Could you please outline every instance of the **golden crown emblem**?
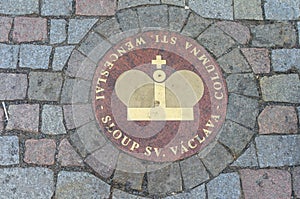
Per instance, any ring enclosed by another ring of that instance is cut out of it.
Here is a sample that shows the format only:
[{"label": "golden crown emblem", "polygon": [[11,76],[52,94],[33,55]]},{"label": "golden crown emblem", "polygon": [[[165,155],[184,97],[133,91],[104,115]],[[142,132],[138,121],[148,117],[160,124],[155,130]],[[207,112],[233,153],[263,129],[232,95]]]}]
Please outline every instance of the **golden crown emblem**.
[{"label": "golden crown emblem", "polygon": [[163,70],[163,65],[167,65],[167,61],[162,59],[162,55],[157,55],[155,60],[152,60],[152,64],[157,66],[153,75],[153,79],[143,72],[139,70],[134,69],[127,71],[120,75],[116,82],[115,90],[118,97],[127,107],[127,121],[173,121],[194,120],[194,113],[193,108],[203,96],[204,92],[204,85],[202,80],[198,75],[191,71],[187,70],[180,70],[174,73],[166,80],[166,74]]}]

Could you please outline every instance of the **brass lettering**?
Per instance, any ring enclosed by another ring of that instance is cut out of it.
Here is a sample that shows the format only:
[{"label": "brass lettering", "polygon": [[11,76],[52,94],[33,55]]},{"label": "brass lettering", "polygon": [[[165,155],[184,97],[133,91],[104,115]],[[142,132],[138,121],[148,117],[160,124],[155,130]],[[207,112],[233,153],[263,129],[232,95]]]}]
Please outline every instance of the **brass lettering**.
[{"label": "brass lettering", "polygon": [[138,38],[140,39],[136,38],[136,46],[139,46],[143,44],[147,44],[146,43],[142,37]]}]

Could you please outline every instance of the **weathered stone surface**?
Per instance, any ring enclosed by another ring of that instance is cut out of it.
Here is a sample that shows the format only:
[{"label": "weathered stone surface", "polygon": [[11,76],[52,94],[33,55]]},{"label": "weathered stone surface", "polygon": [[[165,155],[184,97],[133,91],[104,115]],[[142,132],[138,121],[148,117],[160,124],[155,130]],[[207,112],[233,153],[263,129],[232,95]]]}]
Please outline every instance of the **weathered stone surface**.
[{"label": "weathered stone surface", "polygon": [[0,193],[1,197],[6,198],[31,198],[40,199],[51,198],[54,192],[54,188],[53,173],[50,169],[44,168],[2,168],[0,171]]},{"label": "weathered stone surface", "polygon": [[235,19],[242,19],[259,20],[263,20],[263,14],[261,4],[262,3],[261,0],[255,0],[251,1],[245,0],[234,0],[234,15]]},{"label": "weathered stone surface", "polygon": [[15,129],[20,130],[34,132],[38,132],[39,118],[39,105],[37,104],[29,105],[31,104],[21,104],[19,105],[10,105],[8,110],[9,116],[9,120],[6,128],[7,130],[11,130]]},{"label": "weathered stone surface", "polygon": [[165,4],[174,5],[184,7],[185,5],[185,1],[183,0],[162,0],[162,3]]},{"label": "weathered stone surface", "polygon": [[288,171],[273,169],[266,169],[254,170],[246,169],[240,171],[241,175],[242,185],[245,198],[270,198],[275,199],[290,198],[292,193],[291,186],[291,177]]},{"label": "weathered stone surface", "polygon": [[271,55],[272,63],[272,67],[274,71],[279,72],[284,72],[289,70],[295,68],[300,71],[300,49],[275,49],[277,50],[272,50],[272,57]]},{"label": "weathered stone surface", "polygon": [[[27,80],[27,75],[25,74],[2,73],[0,73],[0,74],[0,91],[1,89],[0,96],[0,100],[12,100],[23,99],[26,97],[26,93],[28,85]],[[14,88],[19,88],[17,89]]]},{"label": "weathered stone surface", "polygon": [[122,9],[126,8],[133,7],[141,5],[147,5],[156,4],[160,4],[160,0],[119,0],[118,3],[118,9]]},{"label": "weathered stone surface", "polygon": [[67,104],[68,103],[87,103],[89,98],[91,82],[79,79],[66,79],[64,83],[62,92],[61,97],[61,103]]},{"label": "weathered stone surface", "polygon": [[0,137],[0,165],[5,166],[19,164],[19,140],[17,136],[6,136],[4,137]]},{"label": "weathered stone surface", "polygon": [[183,29],[182,32],[184,34],[192,37],[195,38],[207,28],[212,22],[212,21],[203,18],[193,13],[191,13],[186,24]]},{"label": "weathered stone surface", "polygon": [[147,176],[148,178],[148,190],[150,194],[157,195],[175,192],[178,192],[182,190],[182,181],[180,173],[180,168],[178,163],[173,163],[161,169],[155,171],[149,172]]},{"label": "weathered stone surface", "polygon": [[5,114],[3,109],[1,107],[0,110],[0,135],[1,133],[4,129]]},{"label": "weathered stone surface", "polygon": [[257,167],[258,165],[257,157],[256,152],[255,146],[252,142],[250,146],[234,163],[230,166],[236,166],[244,168],[247,167]]},{"label": "weathered stone surface", "polygon": [[293,188],[295,195],[295,197],[300,197],[300,167],[295,167],[292,172],[293,180]]},{"label": "weathered stone surface", "polygon": [[70,56],[75,47],[76,46],[63,46],[61,47],[57,47],[55,48],[55,52],[52,65],[52,69],[55,71],[61,71],[64,67],[69,59]]},{"label": "weathered stone surface", "polygon": [[99,25],[95,28],[95,31],[99,33],[103,36],[107,38],[108,38],[117,34],[121,32],[120,26],[116,18],[112,18],[105,21]]},{"label": "weathered stone surface", "polygon": [[232,20],[233,18],[233,9],[232,2],[230,1],[218,0],[214,1],[198,0],[190,0],[189,3],[189,7],[198,14],[206,18],[212,18],[223,19]]},{"label": "weathered stone surface", "polygon": [[138,29],[139,28],[139,24],[137,18],[138,20],[138,16],[136,11],[131,9],[127,9],[129,10],[123,10],[117,13],[117,16],[121,30],[125,31],[134,29]]},{"label": "weathered stone surface", "polygon": [[0,44],[0,68],[9,69],[16,69],[18,60],[19,46],[15,45],[12,45]]},{"label": "weathered stone surface", "polygon": [[259,116],[258,119],[259,129],[259,133],[262,134],[271,134],[275,133],[282,134],[288,134],[297,133],[298,129],[297,113],[294,107],[283,106],[279,106],[271,105],[272,106],[267,106]]},{"label": "weathered stone surface", "polygon": [[59,100],[62,84],[63,79],[61,74],[60,73],[40,72],[30,72],[29,75],[29,84],[28,95],[29,99],[39,100],[46,101],[57,101]]},{"label": "weathered stone surface", "polygon": [[206,199],[205,185],[204,184],[202,185],[197,187],[193,189],[183,193],[177,194],[173,196],[166,197],[165,199]]},{"label": "weathered stone surface", "polygon": [[54,135],[66,134],[66,131],[63,122],[63,114],[62,107],[55,105],[43,105],[42,116],[42,124],[41,131],[43,134]]},{"label": "weathered stone surface", "polygon": [[67,36],[66,29],[66,24],[67,24],[66,20],[62,19],[53,19],[49,22],[51,23],[50,34],[50,44],[54,44],[61,43],[65,41]]},{"label": "weathered stone surface", "polygon": [[158,5],[160,6],[156,6],[142,7],[137,9],[141,28],[150,27],[160,27],[164,28],[168,27],[168,14],[167,16],[168,11],[168,7],[165,5]]},{"label": "weathered stone surface", "polygon": [[75,44],[79,43],[82,39],[92,27],[97,21],[97,19],[89,18],[91,19],[70,19],[69,23],[68,34],[68,43],[71,44]]},{"label": "weathered stone surface", "polygon": [[76,14],[79,15],[89,15],[106,16],[110,16],[115,14],[116,7],[117,1],[115,0],[76,0]]},{"label": "weathered stone surface", "polygon": [[251,25],[251,30],[253,37],[252,44],[253,46],[262,47],[276,47],[274,46],[283,47],[291,47],[295,46],[297,38],[296,31],[293,25],[287,22],[276,22],[278,23],[271,24],[252,26]]},{"label": "weathered stone surface", "polygon": [[221,142],[229,148],[236,156],[240,155],[243,150],[251,139],[253,137],[254,133],[253,131],[246,129],[248,128],[243,127],[236,123],[230,121],[226,121],[225,125],[222,130],[220,136],[219,141]]},{"label": "weathered stone surface", "polygon": [[73,129],[81,126],[93,120],[94,120],[94,116],[93,111],[90,105],[86,104],[87,105],[83,105],[77,104],[79,105],[67,105],[63,106],[64,112],[64,117],[66,124],[66,128],[69,129]]},{"label": "weathered stone surface", "polygon": [[169,7],[169,29],[175,31],[179,32],[181,30],[185,23],[187,19],[189,12],[188,10],[181,8],[175,7],[171,6],[173,7]]},{"label": "weathered stone surface", "polygon": [[248,62],[252,68],[253,72],[256,74],[269,73],[270,71],[270,65],[269,50],[264,48],[242,48],[241,50]]},{"label": "weathered stone surface", "polygon": [[92,32],[88,35],[88,36],[81,44],[78,50],[82,52],[83,54],[88,55],[89,55],[89,54],[95,47],[101,43],[104,39],[97,34],[98,33]]},{"label": "weathered stone surface", "polygon": [[300,135],[290,135],[286,136],[274,135],[275,136],[267,135],[268,136],[264,135],[265,136],[260,136],[255,139],[256,144],[259,163],[261,168],[270,166],[273,167],[287,166],[299,165],[300,163],[300,152],[299,154],[300,147],[299,142],[300,144]]},{"label": "weathered stone surface", "polygon": [[9,38],[9,35],[12,25],[13,18],[7,17],[2,17],[1,15],[0,20],[0,42],[8,42]]},{"label": "weathered stone surface", "polygon": [[232,156],[221,144],[217,143],[216,143],[204,157],[200,157],[202,160],[207,169],[208,169],[213,176],[216,176],[223,170],[233,161],[233,157]]},{"label": "weathered stone surface", "polygon": [[61,166],[83,166],[83,161],[82,159],[77,153],[68,141],[67,139],[63,139],[60,144],[58,150],[59,150],[58,157],[58,162],[59,162]]},{"label": "weathered stone surface", "polygon": [[262,97],[264,101],[286,102],[295,103],[299,103],[300,99],[300,83],[299,76],[296,74],[284,74],[280,75],[276,75],[268,77],[265,77],[261,78],[260,83],[262,93]]},{"label": "weathered stone surface", "polygon": [[122,198],[131,199],[146,199],[146,198],[139,196],[133,195],[123,191],[116,189],[114,189],[112,195],[112,199],[118,199]]},{"label": "weathered stone surface", "polygon": [[247,97],[235,94],[230,94],[229,98],[228,109],[226,118],[243,125],[249,127],[253,129],[255,125],[256,121],[256,117],[258,116],[258,101]]},{"label": "weathered stone surface", "polygon": [[218,59],[218,62],[223,69],[226,73],[238,73],[247,72],[251,72],[250,66],[242,55],[239,49],[237,47],[230,52]]},{"label": "weathered stone surface", "polygon": [[48,69],[49,62],[52,49],[52,47],[50,46],[37,45],[27,44],[22,44],[20,48],[20,62],[19,64],[21,68],[43,69]]},{"label": "weathered stone surface", "polygon": [[283,2],[279,0],[266,0],[264,4],[265,13],[266,19],[277,20],[299,20],[300,16],[300,1],[286,0]]},{"label": "weathered stone surface", "polygon": [[0,13],[3,14],[21,15],[30,14],[39,14],[39,0],[29,0],[25,1],[21,0],[13,0],[15,1],[8,0],[4,0],[0,2]]},{"label": "weathered stone surface", "polygon": [[183,181],[184,183],[185,189],[190,189],[195,187],[199,185],[209,179],[209,175],[204,166],[200,160],[197,156],[193,156],[181,162],[180,163]]},{"label": "weathered stone surface", "polygon": [[110,192],[110,186],[104,182],[97,178],[95,176],[85,172],[71,172],[61,171],[58,175],[57,185],[56,187],[55,198],[60,199],[86,198],[92,198],[96,199],[109,198]]},{"label": "weathered stone surface", "polygon": [[19,42],[42,41],[46,41],[47,39],[47,20],[43,18],[23,17],[16,17],[14,21],[13,39],[14,41]]},{"label": "weathered stone surface", "polygon": [[250,30],[248,27],[236,22],[224,21],[220,21],[222,22],[217,22],[216,25],[222,30],[229,35],[238,42],[242,44],[247,44],[250,40],[251,36],[250,34]]},{"label": "weathered stone surface", "polygon": [[65,0],[61,1],[53,0],[42,0],[41,3],[41,14],[44,16],[70,16],[72,13],[72,0]]},{"label": "weathered stone surface", "polygon": [[220,175],[216,178],[207,183],[207,186],[208,198],[224,198],[239,199],[241,196],[241,190],[240,179],[238,173],[225,173],[227,174],[222,174]]},{"label": "weathered stone surface", "polygon": [[248,96],[251,96],[258,97],[259,95],[255,78],[253,75],[254,74],[232,74],[226,78],[226,80],[228,88],[228,92],[230,92]]},{"label": "weathered stone surface", "polygon": [[51,139],[42,139],[38,140],[30,139],[31,140],[26,140],[25,145],[25,155],[24,160],[25,162],[30,164],[47,165],[53,165],[55,160],[54,159],[55,152],[56,148],[56,145],[55,140]]}]

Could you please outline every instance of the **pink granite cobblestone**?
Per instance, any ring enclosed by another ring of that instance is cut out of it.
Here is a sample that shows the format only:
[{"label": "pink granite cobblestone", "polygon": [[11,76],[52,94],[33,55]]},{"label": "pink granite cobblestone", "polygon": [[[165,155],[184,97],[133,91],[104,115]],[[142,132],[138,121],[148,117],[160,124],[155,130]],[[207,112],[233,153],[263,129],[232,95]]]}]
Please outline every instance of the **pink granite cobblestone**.
[{"label": "pink granite cobblestone", "polygon": [[264,48],[244,48],[243,47],[242,52],[246,58],[252,68],[252,69],[255,74],[259,74],[268,73],[270,72],[270,65],[269,50]]},{"label": "pink granite cobblestone", "polygon": [[111,16],[115,14],[116,8],[116,0],[76,0],[76,14],[79,15],[86,15],[105,16]]},{"label": "pink granite cobblestone", "polygon": [[11,29],[13,19],[9,17],[0,17],[0,42],[8,42],[9,38],[9,34]]},{"label": "pink granite cobblestone", "polygon": [[60,162],[61,166],[83,166],[83,162],[81,158],[74,149],[71,145],[67,139],[63,139],[60,144],[59,146],[58,161]]}]

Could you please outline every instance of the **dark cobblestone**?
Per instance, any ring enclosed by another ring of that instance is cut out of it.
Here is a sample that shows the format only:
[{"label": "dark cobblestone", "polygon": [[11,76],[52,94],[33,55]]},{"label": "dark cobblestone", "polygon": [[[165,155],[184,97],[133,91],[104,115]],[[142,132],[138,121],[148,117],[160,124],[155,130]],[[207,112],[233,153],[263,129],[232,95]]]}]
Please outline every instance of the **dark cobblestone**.
[{"label": "dark cobblestone", "polygon": [[236,166],[244,168],[247,167],[258,167],[258,162],[257,158],[256,151],[255,147],[253,143],[252,142],[250,146],[234,163],[230,166]]},{"label": "dark cobblestone", "polygon": [[243,95],[250,96],[259,97],[259,95],[255,78],[253,75],[254,74],[232,74],[226,78],[226,80],[228,88],[228,92],[231,92]]},{"label": "dark cobblestone", "polygon": [[169,7],[169,26],[170,30],[172,30],[178,32],[181,30],[185,23],[187,19],[189,11],[185,9],[176,7],[171,6],[173,7]]},{"label": "dark cobblestone", "polygon": [[118,9],[122,9],[126,8],[133,7],[140,5],[147,5],[156,4],[160,4],[160,0],[119,0],[118,3]]},{"label": "dark cobblestone", "polygon": [[77,79],[66,79],[64,83],[62,92],[61,97],[61,103],[65,104],[80,103],[87,103],[89,98],[90,90],[91,83],[88,81]]},{"label": "dark cobblestone", "polygon": [[218,62],[223,69],[226,73],[236,73],[251,72],[250,66],[242,55],[239,49],[237,47],[230,52],[227,54],[226,54],[218,59]]},{"label": "dark cobblestone", "polygon": [[134,29],[138,29],[139,27],[138,16],[136,11],[135,10],[127,9],[129,10],[124,10],[117,13],[118,20],[120,24],[119,25],[121,29],[121,30],[125,31]]},{"label": "dark cobblestone", "polygon": [[250,40],[251,39],[250,30],[248,27],[236,22],[224,21],[220,21],[222,22],[217,22],[216,25],[222,30],[229,35],[238,42],[242,44],[247,44]]},{"label": "dark cobblestone", "polygon": [[259,20],[263,20],[263,16],[262,7],[261,8],[262,1],[260,0],[255,0],[251,1],[245,0],[234,0],[234,15],[235,19],[242,19]]},{"label": "dark cobblestone", "polygon": [[191,13],[188,19],[187,23],[184,27],[181,33],[192,37],[195,38],[207,28],[212,22],[212,21],[203,18],[193,13]]},{"label": "dark cobblestone", "polygon": [[158,27],[167,28],[168,26],[168,14],[167,16],[168,11],[168,7],[165,5],[162,5],[158,6],[154,6],[138,8],[138,14],[141,28],[150,27]]}]

